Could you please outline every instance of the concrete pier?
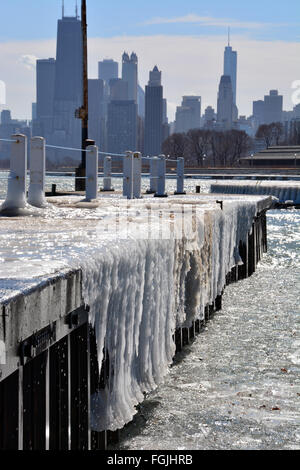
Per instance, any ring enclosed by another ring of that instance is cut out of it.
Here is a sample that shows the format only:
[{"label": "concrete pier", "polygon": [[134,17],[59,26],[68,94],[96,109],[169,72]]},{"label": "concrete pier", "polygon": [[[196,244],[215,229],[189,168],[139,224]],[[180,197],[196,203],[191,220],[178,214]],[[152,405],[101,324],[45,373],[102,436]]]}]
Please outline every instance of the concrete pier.
[{"label": "concrete pier", "polygon": [[[118,438],[118,429],[130,420],[130,410],[123,411],[117,401],[98,409],[97,397],[109,396],[109,392],[124,374],[122,356],[131,357],[140,375],[136,377],[123,376],[126,384],[130,380],[143,391],[150,391],[163,377],[175,354],[198,334],[203,326],[222,305],[222,294],[227,285],[252,274],[266,248],[266,211],[272,207],[272,199],[267,196],[222,196],[222,205],[211,195],[187,195],[163,199],[146,197],[142,200],[126,201],[119,197],[100,197],[93,203],[83,202],[79,196],[46,199],[50,207],[30,218],[2,218],[4,241],[0,246],[0,257],[4,259],[6,270],[0,271],[0,340],[5,347],[5,363],[0,364],[0,449],[50,449],[55,450],[82,449],[103,449]],[[146,365],[151,358],[156,376],[147,376]],[[146,210],[133,230],[127,225],[136,216]],[[111,408],[116,415],[124,413],[115,424],[109,417]],[[143,393],[131,397],[129,387],[126,391],[131,401],[142,400]],[[169,300],[167,288],[157,292],[165,281],[173,293]],[[139,354],[137,358],[130,348],[133,338]],[[122,303],[125,294],[134,289],[135,295]],[[184,219],[186,223],[185,243],[181,237]],[[175,218],[184,213],[192,219]],[[172,240],[176,231],[176,224],[181,228]],[[147,305],[149,291],[153,297]],[[120,230],[126,221],[125,231]],[[145,356],[150,347],[151,355]],[[104,306],[113,306],[111,311]]]}]

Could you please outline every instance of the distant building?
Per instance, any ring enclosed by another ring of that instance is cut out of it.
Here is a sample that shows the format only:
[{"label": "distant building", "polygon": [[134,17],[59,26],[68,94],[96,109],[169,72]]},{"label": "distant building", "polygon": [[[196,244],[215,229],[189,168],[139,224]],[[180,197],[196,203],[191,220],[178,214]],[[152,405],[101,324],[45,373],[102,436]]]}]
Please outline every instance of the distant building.
[{"label": "distant building", "polygon": [[230,76],[223,75],[220,82],[218,95],[217,116],[217,121],[220,128],[224,130],[228,130],[232,129],[233,125],[233,115],[234,111],[233,104],[234,106],[233,99],[233,94],[231,80]]},{"label": "distant building", "polygon": [[36,65],[36,116],[33,120],[33,131],[34,135],[39,135],[44,137],[48,140],[53,131],[54,101],[55,80],[56,62],[54,58],[37,60]]},{"label": "distant building", "polygon": [[144,154],[151,156],[156,156],[160,154],[163,140],[163,88],[161,84],[161,74],[156,65],[152,72],[151,70],[148,85],[146,86],[145,99],[145,135]]},{"label": "distant building", "polygon": [[215,123],[217,119],[217,116],[214,109],[210,106],[208,106],[205,110],[204,116],[203,117],[204,123],[204,127],[207,129],[213,129]]},{"label": "distant building", "polygon": [[138,86],[138,115],[144,119],[145,117],[145,92],[143,88],[139,85]]},{"label": "distant building", "polygon": [[[82,46],[82,37],[81,22],[76,15],[75,17],[64,17],[58,21],[57,44],[57,51],[55,71],[54,106],[53,133],[50,140],[51,144],[68,147],[81,148],[81,120],[75,117],[75,111],[82,106],[83,100],[82,69],[83,65]],[[72,152],[63,153],[58,150],[57,157],[69,156],[74,159],[81,159],[80,154]]]},{"label": "distant building", "polygon": [[32,103],[32,121],[35,120],[36,120],[37,116],[37,103]]},{"label": "distant building", "polygon": [[183,132],[185,133],[192,129],[200,128],[201,122],[200,123],[201,115],[201,96],[184,96],[182,102],[181,106],[177,107],[176,114],[176,132]]},{"label": "distant building", "polygon": [[122,100],[128,100],[128,82],[123,80],[124,79],[117,78],[115,79],[111,79],[109,82],[109,91],[110,89],[109,96],[109,101]]},{"label": "distant building", "polygon": [[264,124],[265,120],[265,104],[263,100],[256,100],[258,101],[253,101],[253,116],[256,129],[258,129],[260,125]]},{"label": "distant building", "polygon": [[237,88],[237,52],[233,50],[229,43],[227,47],[225,47],[224,58],[224,75],[226,76],[230,76],[231,80],[233,97],[233,102],[235,106],[236,104]]},{"label": "distant building", "polygon": [[116,153],[123,153],[128,150],[136,151],[138,142],[137,104],[132,100],[113,100],[108,104],[107,127],[107,145],[109,152]]},{"label": "distant building", "polygon": [[295,119],[299,119],[300,117],[300,104],[296,105],[293,109],[293,118]]},{"label": "distant building", "polygon": [[271,90],[269,94],[264,97],[264,123],[266,124],[270,124],[274,122],[282,122],[283,102],[283,96],[279,95],[278,90]]},{"label": "distant building", "polygon": [[[10,110],[6,109],[7,110],[2,110],[1,115],[0,122],[1,120],[0,129],[0,139],[10,139],[13,134],[23,134],[27,136],[27,146],[28,158],[30,161],[30,139],[32,135],[32,130],[30,125],[28,121],[24,120],[20,120],[12,119]],[[4,165],[7,169],[9,165],[10,151],[11,144],[4,142],[0,142],[0,167],[4,167],[3,166],[3,160],[7,160],[7,165]]]},{"label": "distant building", "polygon": [[104,97],[107,99],[109,95],[109,83],[111,79],[117,79],[118,77],[118,71],[119,63],[111,59],[105,59],[102,61],[98,62],[98,78],[104,81]]},{"label": "distant building", "polygon": [[101,149],[104,150],[105,140],[105,123],[104,100],[104,84],[103,80],[99,79],[89,79],[88,82],[89,115],[88,126],[89,138],[95,141],[96,145]]},{"label": "distant building", "polygon": [[137,56],[133,51],[130,57],[129,57],[128,53],[124,52],[122,59],[122,79],[128,83],[128,99],[133,100],[136,104],[138,100],[138,60]]},{"label": "distant building", "polygon": [[241,163],[242,163],[246,166],[266,168],[274,167],[281,168],[300,168],[300,145],[296,146],[275,146],[261,151],[255,155],[241,159]]}]

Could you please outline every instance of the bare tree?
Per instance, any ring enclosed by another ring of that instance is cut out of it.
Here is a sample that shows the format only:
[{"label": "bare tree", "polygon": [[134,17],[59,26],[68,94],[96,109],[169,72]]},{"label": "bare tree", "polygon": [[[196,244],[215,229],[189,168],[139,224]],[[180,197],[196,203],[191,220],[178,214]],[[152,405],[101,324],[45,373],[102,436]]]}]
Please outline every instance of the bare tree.
[{"label": "bare tree", "polygon": [[175,158],[182,157],[184,157],[186,144],[186,134],[182,133],[175,133],[170,136],[163,142],[162,146],[162,150],[165,155],[169,155]]},{"label": "bare tree", "polygon": [[272,140],[272,132],[269,125],[266,124],[262,124],[258,129],[256,133],[256,138],[261,139],[263,139],[267,148],[268,148],[271,146]]},{"label": "bare tree", "polygon": [[211,131],[207,130],[199,129],[192,129],[187,133],[187,137],[189,140],[190,144],[189,148],[193,157],[197,160],[197,165],[203,167],[205,159],[208,157],[211,147]]},{"label": "bare tree", "polygon": [[263,139],[265,143],[267,148],[268,148],[273,145],[279,145],[283,138],[284,134],[284,130],[283,125],[279,122],[273,122],[275,123],[268,124],[264,124],[259,127],[256,134],[256,138]]}]

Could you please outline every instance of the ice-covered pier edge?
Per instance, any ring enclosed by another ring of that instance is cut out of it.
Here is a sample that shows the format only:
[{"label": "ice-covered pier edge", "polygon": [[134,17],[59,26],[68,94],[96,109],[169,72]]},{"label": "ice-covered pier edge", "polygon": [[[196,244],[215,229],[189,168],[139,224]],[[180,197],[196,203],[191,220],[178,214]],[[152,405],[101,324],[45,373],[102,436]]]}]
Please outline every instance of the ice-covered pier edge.
[{"label": "ice-covered pier edge", "polygon": [[[24,291],[15,295],[1,298],[2,316],[0,323],[0,339],[6,348],[6,365],[0,365],[0,387],[13,376],[13,384],[19,384],[27,365],[39,360],[43,343],[50,349],[50,376],[45,380],[46,396],[50,397],[50,409],[44,415],[50,417],[50,448],[55,448],[56,442],[51,436],[57,434],[62,419],[66,419],[64,431],[69,420],[72,429],[79,424],[83,435],[89,426],[95,432],[120,429],[136,414],[136,405],[143,400],[145,392],[150,392],[160,383],[173,359],[175,353],[212,313],[221,307],[221,297],[226,284],[247,277],[253,273],[262,254],[267,249],[266,232],[266,212],[273,204],[272,198],[267,196],[224,196],[218,202],[213,195],[192,196],[172,197],[162,201],[147,200],[126,202],[126,219],[133,214],[137,215],[151,203],[151,231],[149,235],[149,218],[143,216],[135,228],[135,238],[129,230],[126,238],[120,231],[115,239],[93,238],[90,231],[86,233],[88,244],[76,261],[69,260],[69,268],[43,282],[38,275],[29,289],[24,281]],[[77,338],[71,328],[80,325],[81,314],[85,311],[83,305],[89,306],[89,320],[93,333],[81,341],[83,332]],[[184,220],[185,226],[184,237],[181,231],[182,220],[175,215],[183,212],[183,208],[191,208],[192,217]],[[81,225],[82,237],[78,242],[68,231],[63,243],[81,247],[84,230]],[[102,203],[97,231],[103,235],[106,220]],[[5,412],[20,407],[19,396],[11,397]],[[168,214],[169,223],[167,237],[159,220],[164,213]],[[80,205],[72,222],[74,229],[78,223]],[[26,224],[28,230],[37,223],[34,217]],[[71,403],[63,388],[71,388]],[[83,384],[79,399],[77,380]],[[47,231],[47,221],[43,220],[43,232]],[[75,446],[83,447],[74,437]],[[106,213],[111,213],[111,199]],[[173,220],[178,220],[179,227],[174,227]],[[78,406],[78,400],[83,400],[84,406]],[[82,418],[86,410],[89,420]],[[123,224],[118,216],[118,228]],[[42,423],[40,432],[46,434]],[[87,353],[89,366],[84,360]],[[70,366],[65,358],[70,356]],[[20,413],[14,419],[19,422]],[[58,392],[57,380],[61,384]],[[69,343],[64,339],[71,336]],[[43,336],[36,335],[42,330]]]},{"label": "ice-covered pier edge", "polygon": [[279,203],[284,204],[288,203],[300,206],[300,181],[247,181],[243,180],[241,181],[235,181],[217,182],[211,185],[211,192],[220,194],[261,195],[270,195],[276,197],[279,201]]}]

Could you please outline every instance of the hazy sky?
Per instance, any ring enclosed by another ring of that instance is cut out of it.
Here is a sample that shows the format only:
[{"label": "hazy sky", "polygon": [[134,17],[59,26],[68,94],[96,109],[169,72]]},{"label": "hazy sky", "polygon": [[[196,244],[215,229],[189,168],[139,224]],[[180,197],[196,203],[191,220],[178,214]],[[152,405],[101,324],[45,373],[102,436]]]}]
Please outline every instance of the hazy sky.
[{"label": "hazy sky", "polygon": [[[164,94],[169,103],[168,112],[171,120],[183,94],[196,94],[202,96],[202,112],[208,104],[216,106],[218,84],[222,73],[224,47],[227,42],[227,25],[231,26],[233,48],[238,51],[238,105],[240,114],[251,114],[253,99],[260,99],[271,89],[278,89],[284,96],[284,106],[287,110],[292,108],[292,82],[300,79],[300,0],[287,0],[283,2],[267,0],[244,2],[233,0],[216,0],[212,2],[197,0],[147,0],[112,0],[87,0],[88,8],[89,58],[90,78],[96,78],[98,60],[111,57],[120,61],[123,50],[136,51],[139,58],[139,80],[142,87],[146,84],[150,68],[157,64],[163,73]],[[55,57],[56,20],[61,16],[61,0],[10,0],[1,4],[0,31],[0,79],[6,83],[7,93],[7,106],[13,111],[13,117],[31,117],[31,102],[35,100],[35,58]],[[65,0],[65,13],[72,16],[75,12],[75,0]]]}]

